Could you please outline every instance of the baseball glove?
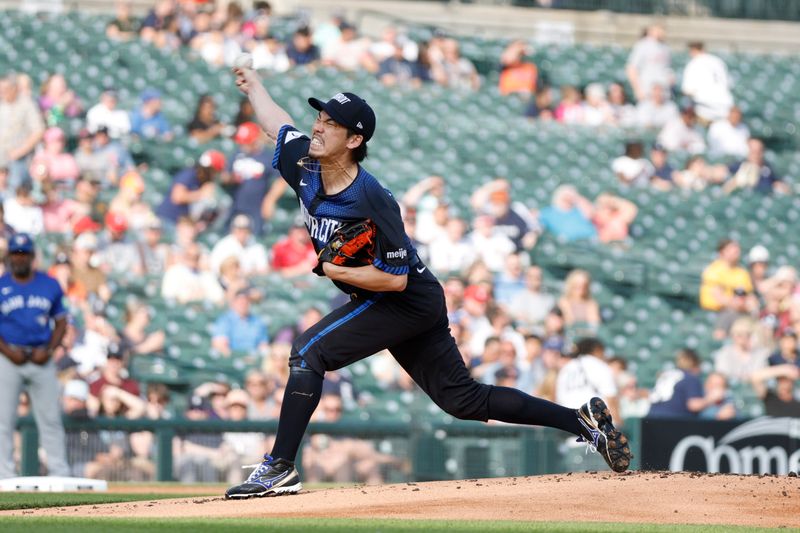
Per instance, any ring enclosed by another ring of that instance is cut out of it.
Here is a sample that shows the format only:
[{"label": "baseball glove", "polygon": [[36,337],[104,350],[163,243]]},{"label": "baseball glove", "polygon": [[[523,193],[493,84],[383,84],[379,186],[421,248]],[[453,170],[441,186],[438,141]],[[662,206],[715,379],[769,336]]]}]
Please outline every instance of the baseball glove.
[{"label": "baseball glove", "polygon": [[349,223],[337,229],[325,247],[321,249],[318,255],[318,262],[313,271],[320,276],[324,276],[322,265],[325,261],[336,265],[352,267],[357,266],[363,266],[372,263],[374,258],[376,229],[375,224],[369,219]]}]

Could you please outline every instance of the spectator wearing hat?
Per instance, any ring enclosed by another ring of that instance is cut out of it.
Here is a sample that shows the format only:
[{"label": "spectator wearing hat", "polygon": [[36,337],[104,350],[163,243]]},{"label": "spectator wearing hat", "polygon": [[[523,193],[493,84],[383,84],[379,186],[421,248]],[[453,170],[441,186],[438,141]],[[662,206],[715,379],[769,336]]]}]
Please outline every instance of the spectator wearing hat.
[{"label": "spectator wearing hat", "polygon": [[168,193],[155,213],[164,221],[175,225],[180,217],[191,217],[196,223],[198,219],[198,212],[206,205],[210,205],[215,197],[215,181],[225,167],[225,157],[221,152],[214,150],[205,151],[193,166],[184,169],[176,174]]},{"label": "spectator wearing hat", "polygon": [[266,274],[269,270],[269,264],[267,252],[264,246],[254,238],[252,230],[252,222],[248,215],[240,214],[235,216],[231,224],[230,233],[218,241],[213,248],[210,257],[211,272],[219,273],[222,262],[232,256],[238,259],[242,271],[245,275],[256,274]]},{"label": "spectator wearing hat", "polygon": [[762,400],[764,405],[764,415],[774,417],[781,417],[800,418],[800,400],[796,395],[798,379],[800,381],[800,369],[794,364],[783,364],[768,367],[755,371],[751,377],[751,382],[756,393]]},{"label": "spectator wearing hat", "polygon": [[[227,471],[236,457],[230,450],[221,433],[190,433],[179,438],[174,446],[176,471],[178,480],[184,483],[209,482],[218,482],[220,471]],[[194,421],[211,419],[213,415],[209,399],[194,394],[190,399],[188,408],[184,414],[184,418]]]},{"label": "spectator wearing hat", "polygon": [[469,355],[474,356],[482,352],[484,346],[482,342],[475,342],[475,335],[480,331],[488,331],[492,328],[487,316],[487,311],[491,297],[491,293],[485,284],[474,284],[467,286],[464,290],[462,309],[463,312],[458,313],[457,321],[465,330],[468,334],[467,336],[470,340],[468,347]]},{"label": "spectator wearing hat", "polygon": [[700,306],[704,309],[712,311],[720,311],[728,305],[733,295],[733,291],[738,288],[742,289],[749,294],[753,291],[752,283],[748,271],[739,265],[741,249],[737,241],[729,239],[722,239],[717,246],[717,258],[703,270],[700,291]]},{"label": "spectator wearing hat", "polygon": [[309,235],[302,221],[295,221],[289,229],[288,234],[273,245],[271,266],[274,271],[288,278],[309,274],[316,265],[318,259]]},{"label": "spectator wearing hat", "polygon": [[513,296],[508,307],[510,315],[519,327],[531,332],[541,332],[545,318],[556,302],[554,297],[543,289],[542,283],[543,275],[542,268],[534,264],[526,268],[524,279],[524,289]]},{"label": "spectator wearing hat", "polygon": [[720,58],[705,51],[704,43],[697,41],[688,43],[690,59],[683,71],[681,89],[683,93],[691,99],[701,120],[706,124],[727,116],[733,105],[733,97],[731,93],[731,82],[726,65]]},{"label": "spectator wearing hat", "polygon": [[751,281],[757,295],[760,296],[764,294],[764,283],[768,276],[768,272],[770,257],[769,249],[759,244],[752,247],[748,253],[747,260]]},{"label": "spectator wearing hat", "polygon": [[778,343],[778,349],[771,354],[768,359],[768,365],[773,366],[788,364],[792,364],[800,367],[800,354],[798,351],[798,339],[797,334],[792,328],[785,328],[780,335]]},{"label": "spectator wearing hat", "polygon": [[187,125],[186,129],[190,137],[202,145],[218,137],[224,136],[230,127],[218,120],[216,104],[212,96],[208,94],[204,94],[199,97],[193,118]]},{"label": "spectator wearing hat", "polygon": [[41,207],[35,201],[32,196],[32,184],[27,181],[17,186],[14,197],[6,199],[3,203],[4,220],[7,224],[11,225],[16,232],[25,233],[35,236],[41,234],[44,230],[44,219]]},{"label": "spectator wearing hat", "polygon": [[27,171],[32,153],[42,137],[45,129],[45,125],[40,112],[35,102],[29,96],[20,93],[17,76],[13,74],[8,74],[0,80],[0,117],[3,117],[0,132],[0,167],[8,169],[8,187],[12,190],[29,178]]},{"label": "spectator wearing hat", "polygon": [[748,141],[750,138],[750,130],[742,121],[742,112],[737,106],[733,106],[728,113],[727,117],[715,120],[710,126],[708,132],[708,138],[709,154],[716,156],[731,156],[739,158],[745,158],[748,154]]},{"label": "spectator wearing hat", "polygon": [[732,324],[741,318],[753,317],[753,305],[755,301],[745,289],[738,287],[733,291],[733,295],[728,303],[718,314],[715,322],[713,334],[714,339],[719,340],[723,340],[728,338]]},{"label": "spectator wearing hat", "polygon": [[789,194],[791,189],[765,160],[764,155],[765,148],[762,139],[750,138],[747,142],[748,152],[745,159],[729,167],[730,176],[723,186],[723,192],[730,193],[738,189],[751,190],[764,194],[769,194],[773,192],[778,192],[784,194]]},{"label": "spectator wearing hat", "polygon": [[66,139],[62,129],[55,127],[51,127],[46,130],[43,136],[44,146],[34,155],[29,168],[29,173],[33,180],[40,183],[49,179],[58,182],[71,184],[78,178],[80,171],[77,163],[73,155],[65,151]]},{"label": "spectator wearing hat", "polygon": [[657,142],[663,146],[669,151],[676,151],[687,152],[691,154],[697,154],[705,152],[706,146],[704,138],[697,128],[697,119],[694,108],[690,105],[683,105],[680,110],[680,114],[667,121],[657,136]]},{"label": "spectator wearing hat", "polygon": [[206,269],[201,262],[202,256],[202,250],[197,243],[191,242],[184,247],[177,256],[177,260],[166,270],[162,280],[161,291],[162,298],[176,301],[180,303],[195,302],[207,302],[220,306],[224,301],[225,293],[216,276]]},{"label": "spectator wearing hat", "polygon": [[266,231],[265,222],[273,217],[277,202],[287,188],[287,184],[272,167],[273,150],[267,147],[264,134],[259,126],[251,121],[239,125],[233,138],[239,147],[229,162],[228,175],[224,187],[232,199],[228,222],[228,226],[236,215],[243,214],[249,217],[253,225],[252,229],[256,236],[261,236]]},{"label": "spectator wearing hat", "polygon": [[[223,440],[227,446],[236,457],[231,462],[231,466],[225,473],[225,481],[232,484],[243,482],[247,475],[239,465],[255,463],[262,459],[262,452],[265,447],[265,434],[256,432],[225,432],[223,436]],[[229,420],[236,422],[248,420],[248,406],[250,402],[250,395],[243,389],[231,389],[225,397],[225,405]]]},{"label": "spectator wearing hat", "polygon": [[93,133],[102,127],[107,129],[109,136],[113,139],[119,139],[124,137],[129,134],[131,129],[130,116],[128,112],[117,108],[118,100],[117,94],[114,90],[108,89],[101,93],[99,102],[88,110],[86,117],[87,128],[89,132]]},{"label": "spectator wearing hat", "polygon": [[128,219],[121,213],[110,211],[105,215],[105,243],[98,255],[98,259],[103,270],[108,273],[112,273],[117,275],[127,273],[139,276],[144,273],[137,246],[128,236]]},{"label": "spectator wearing hat", "polygon": [[233,353],[252,354],[266,354],[269,348],[269,339],[266,325],[262,319],[252,314],[250,310],[250,300],[246,289],[235,292],[229,303],[229,309],[216,320],[213,327],[212,340],[212,347],[224,356],[229,358]]},{"label": "spectator wearing hat", "polygon": [[132,134],[145,139],[154,139],[159,138],[165,140],[170,140],[173,136],[170,125],[161,110],[162,103],[160,90],[149,88],[143,91],[140,97],[141,102],[139,107],[132,112],[131,117],[131,132]]},{"label": "spectator wearing hat", "polygon": [[122,346],[118,343],[110,343],[107,348],[106,361],[101,367],[100,371],[100,375],[89,384],[89,391],[92,397],[98,400],[101,398],[103,391],[106,387],[115,387],[138,398],[140,394],[140,387],[137,381],[127,377],[126,362],[125,364],[126,353]]}]

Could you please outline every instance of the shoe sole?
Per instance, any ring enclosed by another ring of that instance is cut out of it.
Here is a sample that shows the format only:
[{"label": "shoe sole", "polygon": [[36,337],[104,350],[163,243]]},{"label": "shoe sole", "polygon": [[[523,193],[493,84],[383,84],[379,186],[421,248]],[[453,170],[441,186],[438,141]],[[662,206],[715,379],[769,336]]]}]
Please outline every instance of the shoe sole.
[{"label": "shoe sole", "polygon": [[607,406],[603,400],[599,398],[592,398],[589,403],[589,410],[597,426],[606,437],[606,458],[612,470],[619,473],[626,471],[629,467],[632,456],[629,445],[628,439],[625,435],[614,428],[611,415]]},{"label": "shoe sole", "polygon": [[279,496],[299,493],[302,489],[302,483],[298,483],[293,485],[264,490],[266,491],[259,493],[225,495],[225,499],[242,499],[259,498],[271,496]]}]

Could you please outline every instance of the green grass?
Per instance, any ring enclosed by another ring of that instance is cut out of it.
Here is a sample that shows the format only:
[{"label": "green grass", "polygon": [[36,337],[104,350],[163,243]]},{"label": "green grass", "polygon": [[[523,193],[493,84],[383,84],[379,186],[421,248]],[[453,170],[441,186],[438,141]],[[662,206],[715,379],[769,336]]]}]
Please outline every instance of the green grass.
[{"label": "green grass", "polygon": [[31,492],[15,493],[0,493],[0,510],[26,509],[71,506],[91,504],[98,504],[139,501],[200,496],[205,496],[216,493],[199,491],[195,494],[169,494],[165,493],[129,494],[99,493],[35,493]]},{"label": "green grass", "polygon": [[298,519],[273,519],[269,518],[251,519],[129,519],[107,518],[27,517],[0,518],[0,528],[4,533],[42,531],[89,533],[112,532],[116,533],[135,532],[204,533],[230,532],[301,533],[312,531],[324,531],[328,533],[378,533],[449,533],[453,532],[482,533],[508,532],[605,533],[692,533],[754,532],[759,531],[772,532],[776,530],[726,526],[625,524],[595,523],[513,522],[509,521],[481,522],[410,520]]}]

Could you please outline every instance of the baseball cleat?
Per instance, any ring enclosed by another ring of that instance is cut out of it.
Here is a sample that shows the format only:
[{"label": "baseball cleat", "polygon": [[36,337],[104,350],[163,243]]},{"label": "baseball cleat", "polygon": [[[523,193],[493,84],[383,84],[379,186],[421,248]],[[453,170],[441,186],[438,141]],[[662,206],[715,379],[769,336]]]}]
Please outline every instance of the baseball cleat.
[{"label": "baseball cleat", "polygon": [[618,472],[624,472],[630,465],[632,454],[630,450],[628,438],[623,434],[615,429],[609,409],[601,398],[595,397],[575,411],[576,412],[581,430],[581,435],[578,440],[586,442],[592,450],[598,452],[613,471]]},{"label": "baseball cleat", "polygon": [[270,495],[293,494],[298,493],[302,488],[300,477],[293,463],[283,459],[277,459],[265,454],[263,462],[257,465],[250,465],[256,467],[244,483],[229,488],[225,494],[225,499],[244,499],[254,497],[262,497]]}]

